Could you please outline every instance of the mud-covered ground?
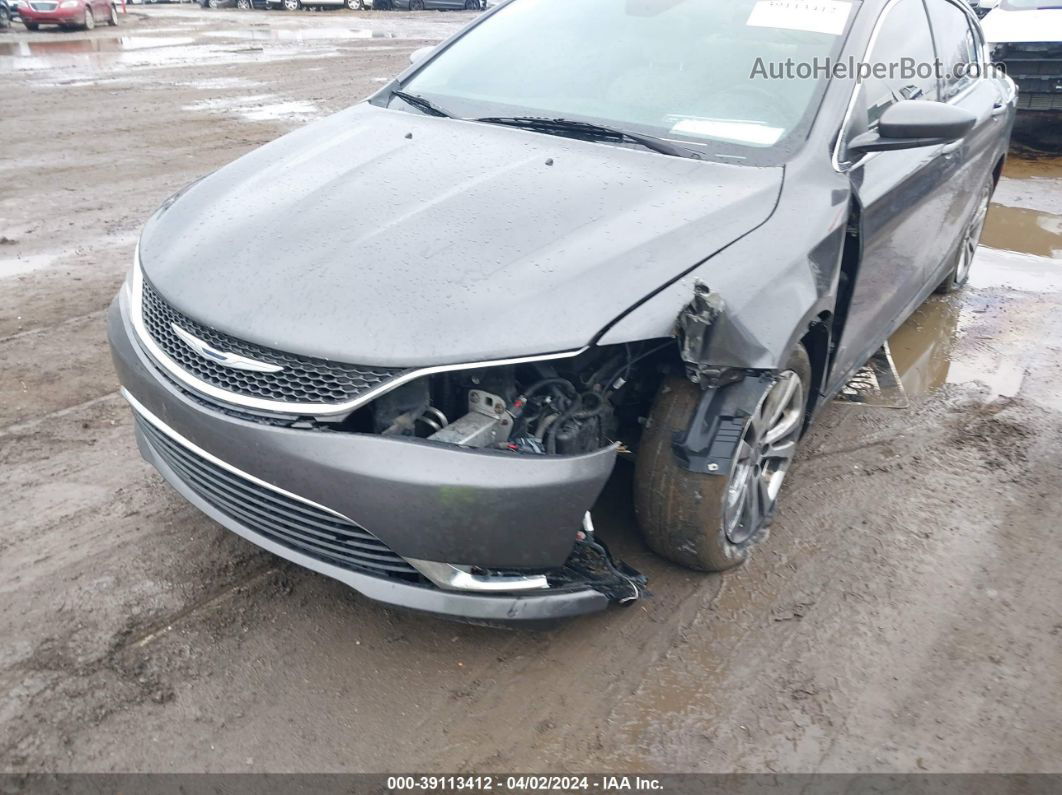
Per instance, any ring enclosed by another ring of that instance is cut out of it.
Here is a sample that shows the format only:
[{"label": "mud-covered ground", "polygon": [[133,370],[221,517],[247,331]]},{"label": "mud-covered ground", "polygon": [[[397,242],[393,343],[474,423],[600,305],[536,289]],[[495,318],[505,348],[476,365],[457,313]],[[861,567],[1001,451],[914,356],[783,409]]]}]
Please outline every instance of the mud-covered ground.
[{"label": "mud-covered ground", "polygon": [[139,459],[104,343],[103,311],[127,270],[140,221],[176,188],[291,128],[357,100],[403,67],[410,52],[467,22],[467,14],[218,12],[135,6],[118,31],[0,33],[0,686],[0,770],[293,771],[523,770],[726,771],[1062,771],[1062,452],[1062,163],[1048,159],[1011,159],[970,288],[950,299],[932,299],[892,341],[912,405],[905,410],[834,403],[808,438],[769,541],[744,568],[724,576],[700,576],[665,564],[643,549],[632,529],[628,471],[621,468],[595,510],[596,524],[624,557],[651,576],[653,598],[542,634],[455,625],[374,605],[336,583],[286,564],[218,527],[184,503]]}]

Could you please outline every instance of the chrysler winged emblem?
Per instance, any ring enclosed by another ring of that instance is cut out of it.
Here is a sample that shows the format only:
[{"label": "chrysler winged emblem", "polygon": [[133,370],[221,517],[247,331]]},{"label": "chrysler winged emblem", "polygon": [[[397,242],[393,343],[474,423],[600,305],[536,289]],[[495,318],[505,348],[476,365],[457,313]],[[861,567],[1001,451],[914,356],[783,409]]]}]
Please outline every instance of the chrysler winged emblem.
[{"label": "chrysler winged emblem", "polygon": [[171,323],[171,329],[187,346],[200,356],[223,366],[244,371],[267,373],[274,373],[282,371],[283,367],[255,360],[233,353],[220,350],[193,335],[175,323]]}]

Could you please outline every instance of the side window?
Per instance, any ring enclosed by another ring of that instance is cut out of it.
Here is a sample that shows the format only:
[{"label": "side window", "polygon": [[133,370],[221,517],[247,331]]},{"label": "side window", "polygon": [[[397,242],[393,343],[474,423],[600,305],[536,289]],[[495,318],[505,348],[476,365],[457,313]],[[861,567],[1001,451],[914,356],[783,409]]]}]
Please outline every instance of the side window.
[{"label": "side window", "polygon": [[970,66],[981,62],[979,40],[971,28],[966,14],[947,0],[928,0],[928,4],[938,56],[941,62],[942,84],[942,100],[946,102],[961,92],[971,84],[975,73]]},{"label": "side window", "polygon": [[873,127],[886,109],[895,102],[906,99],[936,99],[938,91],[936,72],[933,66],[935,55],[932,36],[922,0],[900,0],[889,12],[880,29],[872,51],[868,54],[870,68],[874,71],[863,83],[863,104],[867,113],[867,127]]}]

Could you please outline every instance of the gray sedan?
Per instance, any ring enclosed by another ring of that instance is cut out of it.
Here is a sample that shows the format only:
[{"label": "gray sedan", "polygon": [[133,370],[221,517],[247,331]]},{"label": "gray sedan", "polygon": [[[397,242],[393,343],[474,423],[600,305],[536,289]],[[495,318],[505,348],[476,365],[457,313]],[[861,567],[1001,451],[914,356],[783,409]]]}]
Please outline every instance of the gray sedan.
[{"label": "gray sedan", "polygon": [[[660,555],[696,571],[720,571],[740,564],[766,538],[801,437],[827,402],[931,293],[959,290],[967,279],[1014,121],[1015,89],[1009,78],[975,69],[985,48],[979,23],[964,0],[882,0],[776,3],[759,0],[511,0],[479,16],[367,100],[251,152],[165,200],[144,228],[130,276],[108,314],[113,354],[143,456],[191,503],[246,540],[387,603],[474,621],[546,622],[632,601],[644,592],[644,578],[611,557],[591,511],[615,467],[633,463],[632,487],[641,536]],[[856,81],[822,64],[885,64]]]}]

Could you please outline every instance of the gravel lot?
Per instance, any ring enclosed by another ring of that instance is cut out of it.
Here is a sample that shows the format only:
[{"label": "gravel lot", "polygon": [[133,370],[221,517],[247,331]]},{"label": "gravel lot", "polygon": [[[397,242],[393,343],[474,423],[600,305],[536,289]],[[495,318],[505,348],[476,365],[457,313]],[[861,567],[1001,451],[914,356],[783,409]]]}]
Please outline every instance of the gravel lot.
[{"label": "gravel lot", "polygon": [[381,608],[337,584],[259,551],[187,507],[139,458],[104,340],[103,311],[125,275],[141,221],[175,189],[286,131],[358,100],[403,67],[410,52],[462,26],[469,14],[209,12],[178,6],[136,6],[115,32],[0,32],[0,477],[0,769],[7,771],[1062,771],[1062,488],[1062,161],[1014,156],[1008,164],[970,289],[948,300],[932,299],[892,340],[912,405],[902,410],[834,403],[807,440],[770,541],[744,568],[722,577],[694,575],[654,558],[633,535],[628,471],[620,469],[595,510],[595,523],[621,556],[650,575],[653,598],[541,634],[470,627]]}]

